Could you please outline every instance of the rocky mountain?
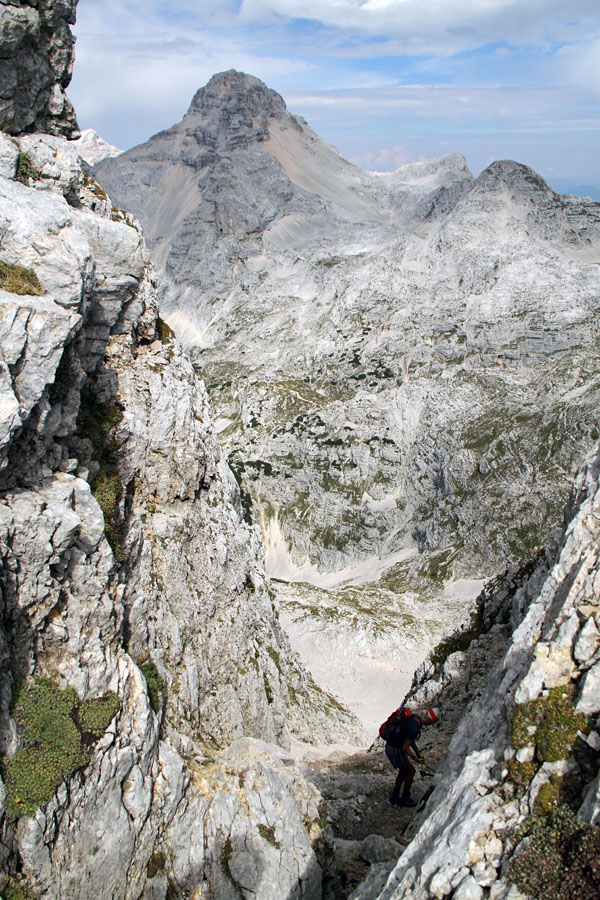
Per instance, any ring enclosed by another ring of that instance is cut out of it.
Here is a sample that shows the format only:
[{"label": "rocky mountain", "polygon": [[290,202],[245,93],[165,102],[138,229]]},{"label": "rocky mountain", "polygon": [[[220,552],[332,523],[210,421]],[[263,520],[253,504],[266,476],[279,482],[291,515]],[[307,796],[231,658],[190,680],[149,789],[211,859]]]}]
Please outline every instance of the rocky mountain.
[{"label": "rocky mountain", "polygon": [[[264,563],[261,529],[244,521],[240,489],[220,450],[204,384],[165,321],[157,315],[158,281],[138,226],[84,170],[77,148],[60,134],[0,134],[0,891],[5,900],[249,900],[336,900],[373,897],[401,900],[582,900],[598,896],[600,653],[598,590],[599,452],[592,454],[576,480],[562,528],[549,534],[546,550],[484,588],[469,628],[441,644],[415,675],[410,703],[440,704],[443,721],[428,747],[431,766],[441,765],[414,821],[395,819],[405,830],[398,841],[374,806],[392,772],[383,775],[381,750],[343,763],[316,760],[299,767],[287,749],[291,732],[358,740],[356,721],[312,682],[292,654],[281,622],[299,609],[310,618],[315,600],[331,640],[372,642],[383,654],[387,640],[420,642],[421,619],[432,632],[464,605],[460,581],[441,586],[432,570],[422,586],[410,546],[401,546],[393,560],[353,557],[351,579],[338,569],[322,584],[289,582],[280,589],[292,593],[281,616]],[[395,175],[400,197],[392,204],[387,187],[381,194],[391,220],[448,217],[478,190],[456,158]],[[332,160],[321,200],[328,221],[380,229],[372,197],[353,196],[359,174],[318,144],[319,158]],[[561,264],[572,280],[572,332],[564,310],[549,291],[548,317],[585,359],[593,323],[582,313],[596,270],[564,254]],[[49,54],[66,46],[61,16],[75,5],[10,3],[4,59],[12,52],[15,16],[34,10],[44,17]],[[558,444],[594,394],[583,363],[570,395],[559,395],[574,417],[552,432]],[[574,241],[584,259],[594,254],[594,212],[584,209]],[[524,174],[499,164],[493,206],[506,203],[507,186],[515,176],[520,196]],[[346,183],[345,211],[327,206],[326,192]],[[529,384],[517,359],[505,383]],[[258,107],[242,128],[265,133]],[[540,186],[534,178],[533,219],[537,220]],[[556,211],[556,197],[544,193],[550,209],[544,229]],[[311,383],[299,380],[294,390],[303,397]],[[547,257],[547,269],[549,285],[558,274]],[[307,211],[318,201],[305,187]],[[492,203],[484,181],[480,203]],[[374,619],[376,596],[387,601]],[[427,355],[430,377],[439,363]],[[211,118],[199,98],[199,116]],[[564,219],[554,223],[562,241]]]},{"label": "rocky mountain", "polygon": [[[291,654],[264,567],[260,533],[242,521],[238,487],[223,458],[211,420],[205,388],[165,322],[157,316],[156,278],[139,227],[84,170],[76,147],[63,136],[37,133],[0,136],[0,827],[0,891],[5,898],[90,898],[241,897],[249,887],[260,897],[321,897],[321,871],[311,844],[320,834],[319,794],[296,769],[288,752],[291,725],[300,733],[328,733],[332,707],[344,739],[359,740],[359,724],[318,688]],[[14,20],[42,17],[50,57],[67,47],[62,17],[74,4],[12,4],[3,25],[2,59],[11,53]]]},{"label": "rocky mountain", "polygon": [[[264,883],[263,896],[319,896],[320,875],[306,827],[318,819],[318,794],[290,765],[286,709],[291,691],[305,721],[311,718],[305,675],[294,665],[269,592],[258,534],[243,523],[237,508],[237,486],[222,458],[209,416],[206,393],[167,326],[157,317],[154,275],[140,234],[81,169],[76,151],[63,138],[38,135],[2,139],[0,190],[0,331],[2,338],[0,553],[2,624],[0,646],[0,729],[3,751],[1,807],[3,896],[103,898],[187,896],[201,888],[214,897],[239,896],[239,885]],[[15,177],[24,154],[31,173],[26,184]]]},{"label": "rocky mountain", "polygon": [[[160,300],[162,313],[186,346],[208,387],[222,443],[240,486],[245,517],[263,529],[269,574],[288,585],[275,584],[294,644],[330,685],[372,726],[407,685],[416,657],[465,614],[465,602],[476,597],[484,577],[530,555],[558,525],[578,463],[599,437],[598,299],[600,295],[600,205],[579,198],[557,196],[533,170],[512,161],[495,162],[475,180],[459,155],[405,167],[387,176],[361,172],[318,138],[302,119],[289,114],[281,97],[253,77],[232,71],[217,75],[196,94],[182,122],[95,169],[99,180],[117,201],[142,221],[157,269],[164,277]],[[385,660],[394,660],[389,692],[373,712],[371,685],[390,675]],[[350,696],[357,680],[370,685],[362,697]]]},{"label": "rocky mountain", "polygon": [[114,157],[119,155],[123,152],[114,145],[109,144],[101,138],[95,130],[87,128],[82,131],[80,137],[73,141],[73,144],[81,158],[90,165],[93,165],[108,157]]}]

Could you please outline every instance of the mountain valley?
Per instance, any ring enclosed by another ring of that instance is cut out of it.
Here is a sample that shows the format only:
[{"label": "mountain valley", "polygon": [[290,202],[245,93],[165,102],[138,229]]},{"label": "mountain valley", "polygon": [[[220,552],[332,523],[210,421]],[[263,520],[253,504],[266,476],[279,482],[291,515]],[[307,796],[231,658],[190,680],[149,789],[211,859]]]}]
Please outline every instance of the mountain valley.
[{"label": "mountain valley", "polygon": [[[5,900],[593,900],[600,896],[600,481],[598,336],[600,204],[553,193],[535,172],[513,161],[496,162],[474,179],[460,154],[407,166],[387,176],[360,171],[325,144],[261,81],[233,70],[217,75],[195,95],[185,120],[123,155],[90,131],[81,136],[66,91],[73,63],[75,0],[0,0],[0,893]],[[394,775],[375,727],[405,695],[412,710],[437,708],[440,721],[424,729],[412,807],[389,805]]]},{"label": "mountain valley", "polygon": [[[95,175],[115,200],[140,218],[162,280],[160,310],[186,348],[209,390],[220,440],[239,484],[244,518],[262,529],[269,575],[296,588],[277,588],[296,649],[303,654],[315,635],[337,673],[329,682],[357,713],[361,702],[351,698],[352,682],[385,659],[414,663],[411,647],[431,647],[443,633],[467,619],[483,579],[531,555],[558,525],[579,460],[598,438],[599,384],[600,206],[580,198],[558,196],[531,169],[513,162],[495,162],[475,180],[460,155],[407,166],[387,176],[362,172],[321,141],[302,120],[289,114],[281,97],[253,77],[232,71],[218,75],[196,94],[184,120],[141,146],[96,165]],[[406,692],[406,677],[382,687],[378,711]],[[445,612],[433,617],[412,614],[419,601],[439,603]],[[348,680],[343,656],[356,654],[360,631],[361,661]],[[449,592],[462,594],[463,605],[440,602]],[[327,620],[335,608],[335,636]]]}]

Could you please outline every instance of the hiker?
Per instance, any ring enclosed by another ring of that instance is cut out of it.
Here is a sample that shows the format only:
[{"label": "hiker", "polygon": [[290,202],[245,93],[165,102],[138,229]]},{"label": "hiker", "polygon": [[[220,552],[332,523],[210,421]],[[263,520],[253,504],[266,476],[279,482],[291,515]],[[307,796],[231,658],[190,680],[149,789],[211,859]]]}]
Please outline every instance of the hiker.
[{"label": "hiker", "polygon": [[410,791],[416,770],[409,760],[421,761],[422,756],[416,745],[423,726],[437,723],[439,718],[439,710],[435,709],[411,711],[404,708],[395,728],[389,730],[386,741],[385,752],[392,766],[399,769],[390,799],[393,806],[412,807],[418,802],[412,798]]}]

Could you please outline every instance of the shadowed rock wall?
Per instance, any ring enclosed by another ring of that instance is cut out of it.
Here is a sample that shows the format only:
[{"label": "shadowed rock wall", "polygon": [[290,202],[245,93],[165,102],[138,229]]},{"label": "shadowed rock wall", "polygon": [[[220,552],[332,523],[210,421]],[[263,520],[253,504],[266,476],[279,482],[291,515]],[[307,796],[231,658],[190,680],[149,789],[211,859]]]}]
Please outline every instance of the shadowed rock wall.
[{"label": "shadowed rock wall", "polygon": [[77,0],[0,0],[0,129],[11,134],[37,132],[78,137],[78,127],[73,106],[64,92],[71,80],[74,58],[74,39],[69,26],[75,23]]}]

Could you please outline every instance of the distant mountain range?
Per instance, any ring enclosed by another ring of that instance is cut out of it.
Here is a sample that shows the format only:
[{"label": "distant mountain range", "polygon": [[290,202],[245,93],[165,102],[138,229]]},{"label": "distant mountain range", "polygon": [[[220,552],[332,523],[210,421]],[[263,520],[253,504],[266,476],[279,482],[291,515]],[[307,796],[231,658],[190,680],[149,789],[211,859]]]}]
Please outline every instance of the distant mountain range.
[{"label": "distant mountain range", "polygon": [[460,155],[412,165],[385,176],[371,176],[347,162],[300,119],[289,114],[281,97],[254,77],[231,71],[217,75],[196,94],[182,122],[95,169],[98,179],[117,203],[140,217],[163,281],[161,309],[204,373],[248,516],[263,527],[271,571],[280,577],[313,581],[351,575],[353,567],[383,559],[392,564],[401,553],[416,548],[440,555],[434,569],[469,575],[493,570],[508,558],[527,556],[559,519],[573,468],[595,439],[600,383],[597,331],[600,302],[600,205],[558,195],[531,169],[510,161],[495,163],[474,179]]}]

